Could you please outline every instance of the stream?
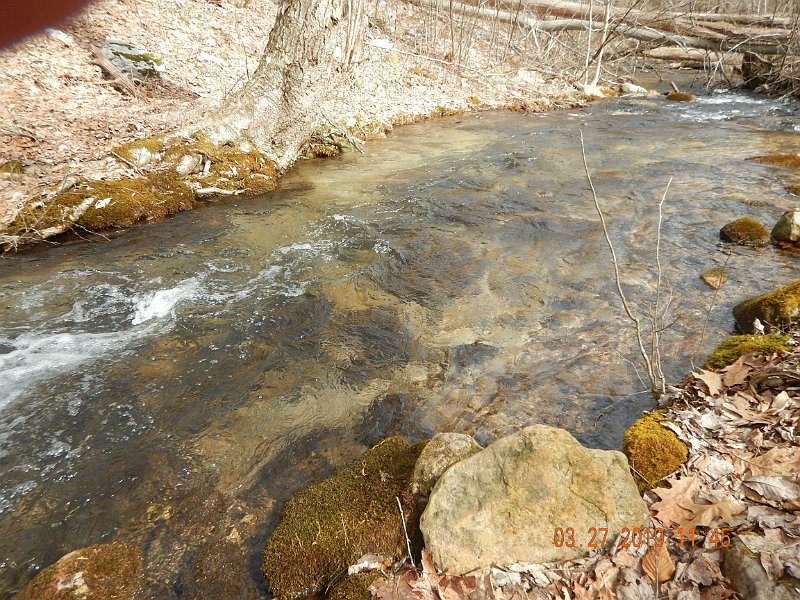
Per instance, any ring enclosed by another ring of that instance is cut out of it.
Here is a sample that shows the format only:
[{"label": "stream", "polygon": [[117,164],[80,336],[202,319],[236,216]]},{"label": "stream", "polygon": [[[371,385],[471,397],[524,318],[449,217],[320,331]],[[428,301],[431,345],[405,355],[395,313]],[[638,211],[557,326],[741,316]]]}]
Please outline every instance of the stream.
[{"label": "stream", "polygon": [[[20,588],[34,573],[75,548],[117,539],[142,546],[150,598],[259,598],[266,590],[259,573],[260,550],[285,500],[389,434],[419,439],[441,431],[469,432],[483,445],[533,422],[566,428],[587,446],[619,449],[624,431],[651,403],[629,322],[622,314],[605,239],[586,182],[577,132],[584,131],[587,158],[620,262],[625,290],[639,310],[648,313],[655,294],[658,204],[667,185],[660,252],[668,310],[661,342],[664,373],[677,382],[733,329],[730,308],[737,302],[800,278],[797,256],[775,249],[724,248],[719,242],[719,228],[732,219],[749,215],[771,228],[783,211],[799,202],[783,186],[800,182],[800,172],[745,160],[758,154],[800,152],[800,106],[724,91],[685,104],[659,98],[614,100],[571,111],[529,115],[506,112],[472,114],[404,127],[357,153],[299,164],[267,197],[227,200],[163,221],[0,259],[0,599]],[[731,278],[715,298],[698,274],[726,263]]]}]

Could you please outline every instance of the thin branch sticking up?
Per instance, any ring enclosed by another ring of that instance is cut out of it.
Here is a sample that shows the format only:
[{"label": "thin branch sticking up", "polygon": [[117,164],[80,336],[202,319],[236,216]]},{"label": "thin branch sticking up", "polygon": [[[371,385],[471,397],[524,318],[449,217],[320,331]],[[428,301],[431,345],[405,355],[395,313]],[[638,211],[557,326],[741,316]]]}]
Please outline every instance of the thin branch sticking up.
[{"label": "thin branch sticking up", "polygon": [[[640,354],[644,362],[653,390],[664,394],[666,390],[666,385],[660,364],[653,363],[660,360],[660,354],[652,355],[647,351],[644,341],[644,334],[641,319],[633,311],[623,290],[617,255],[610,237],[604,214],[601,207],[589,170],[584,141],[583,132],[579,131],[582,155],[585,172],[595,207],[600,219],[605,238],[610,251],[614,272],[617,291],[626,316],[633,322]],[[657,334],[656,324],[652,322],[651,342],[657,345],[657,340],[652,340]],[[660,283],[660,265],[659,267],[659,287]],[[659,234],[660,232],[660,219],[659,221]]]}]

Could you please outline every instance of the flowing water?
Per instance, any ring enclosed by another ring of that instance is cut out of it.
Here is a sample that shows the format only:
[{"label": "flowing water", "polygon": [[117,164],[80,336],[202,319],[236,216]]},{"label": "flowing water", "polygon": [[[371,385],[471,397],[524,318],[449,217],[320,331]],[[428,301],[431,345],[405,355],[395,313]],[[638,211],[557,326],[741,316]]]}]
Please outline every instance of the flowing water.
[{"label": "flowing water", "polygon": [[[471,115],[406,127],[357,154],[300,165],[282,181],[280,190],[261,199],[225,202],[128,231],[0,259],[0,598],[24,584],[35,571],[73,549],[117,538],[143,547],[151,597],[258,597],[265,589],[258,573],[259,551],[282,503],[294,492],[352,458],[384,436],[399,433],[415,439],[440,431],[469,432],[483,444],[535,421],[569,429],[586,445],[618,449],[623,430],[653,402],[633,367],[637,357],[629,323],[622,316],[603,235],[584,177],[578,131],[585,134],[587,155],[618,253],[627,293],[647,312],[654,296],[657,205],[669,179],[660,249],[669,309],[662,345],[665,372],[674,381],[689,371],[693,352],[701,358],[732,328],[731,305],[798,278],[797,256],[773,249],[735,249],[728,264],[730,280],[716,297],[697,277],[702,270],[725,263],[728,251],[718,244],[719,227],[747,214],[769,225],[798,200],[783,189],[798,173],[745,160],[757,154],[800,151],[798,106],[724,92],[681,105],[657,99],[613,101],[577,111],[527,116],[513,113]],[[708,314],[705,341],[698,340]]]}]

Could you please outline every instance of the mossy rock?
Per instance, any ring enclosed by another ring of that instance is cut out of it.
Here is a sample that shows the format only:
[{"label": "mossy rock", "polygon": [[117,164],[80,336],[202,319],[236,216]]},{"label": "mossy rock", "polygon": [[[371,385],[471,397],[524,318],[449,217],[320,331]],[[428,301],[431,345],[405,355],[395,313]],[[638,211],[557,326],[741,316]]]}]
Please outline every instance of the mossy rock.
[{"label": "mossy rock", "polygon": [[105,600],[112,598],[123,600],[132,599],[142,592],[144,582],[142,553],[137,545],[116,543],[101,544],[74,551],[61,558],[54,564],[42,571],[17,594],[12,599],[16,600]]},{"label": "mossy rock", "polygon": [[741,245],[759,247],[766,246],[770,240],[770,235],[766,228],[760,223],[749,217],[742,217],[731,222],[722,227],[720,231],[720,237],[725,241]]},{"label": "mossy rock", "polygon": [[787,184],[786,186],[786,190],[791,194],[792,194],[796,196],[800,196],[800,184]]},{"label": "mossy rock", "polygon": [[726,283],[728,279],[728,272],[722,267],[713,267],[703,272],[700,277],[705,284],[716,290]]},{"label": "mossy rock", "polygon": [[768,356],[777,353],[787,352],[792,348],[786,344],[791,340],[788,336],[773,334],[766,335],[747,335],[733,336],[723,341],[709,357],[704,364],[704,369],[712,368],[721,369],[733,363],[743,355],[752,354]]},{"label": "mossy rock", "polygon": [[780,166],[796,168],[800,168],[800,154],[774,154],[770,155],[758,156],[748,159],[755,162]]},{"label": "mossy rock", "polygon": [[406,519],[406,527],[416,544],[420,544],[417,524],[419,519],[410,488],[410,483],[416,461],[426,442],[411,445],[400,437],[392,437],[384,440],[351,464],[338,470],[328,478],[303,490],[286,503],[277,527],[265,546],[262,566],[263,572],[274,595],[279,600],[323,589],[366,552],[378,554],[392,562],[406,553],[406,540],[396,498],[400,498]]},{"label": "mossy rock", "polygon": [[688,456],[687,446],[673,432],[662,425],[666,419],[661,413],[655,412],[646,415],[638,420],[625,432],[623,440],[623,452],[628,458],[639,491],[643,492],[652,489],[666,476],[678,469],[686,460]]},{"label": "mossy rock", "polygon": [[680,102],[690,102],[695,100],[695,96],[691,94],[677,91],[673,91],[666,94],[666,99],[671,101]]},{"label": "mossy rock", "polygon": [[368,591],[373,582],[381,576],[380,572],[371,571],[371,572],[360,573],[346,576],[340,581],[334,584],[326,593],[326,600],[372,600],[372,594]]},{"label": "mossy rock", "polygon": [[23,164],[18,160],[10,160],[0,164],[0,173],[5,174],[18,175],[24,173],[25,168]]},{"label": "mossy rock", "polygon": [[745,301],[735,306],[732,310],[737,329],[743,333],[754,333],[754,322],[756,318],[770,331],[779,330],[784,330],[800,319],[800,279],[777,290]]}]

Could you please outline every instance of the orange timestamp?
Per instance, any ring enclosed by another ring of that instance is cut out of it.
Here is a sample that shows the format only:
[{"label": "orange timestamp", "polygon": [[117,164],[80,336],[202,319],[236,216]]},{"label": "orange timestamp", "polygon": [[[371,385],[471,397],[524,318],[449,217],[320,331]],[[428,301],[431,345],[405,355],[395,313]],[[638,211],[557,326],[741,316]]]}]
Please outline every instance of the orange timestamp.
[{"label": "orange timestamp", "polygon": [[[711,529],[704,535],[693,528],[686,529],[680,528],[672,530],[665,530],[661,528],[621,528],[618,547],[622,548],[631,547],[663,547],[670,536],[677,538],[678,543],[682,546],[687,542],[691,547],[709,545],[715,545],[727,548],[731,544],[730,529],[725,527],[718,529]],[[591,549],[605,546],[609,528],[588,528],[585,535],[578,534],[573,527],[562,528],[558,527],[554,529],[553,540],[554,547],[585,547]]]}]

